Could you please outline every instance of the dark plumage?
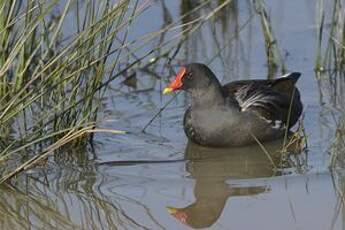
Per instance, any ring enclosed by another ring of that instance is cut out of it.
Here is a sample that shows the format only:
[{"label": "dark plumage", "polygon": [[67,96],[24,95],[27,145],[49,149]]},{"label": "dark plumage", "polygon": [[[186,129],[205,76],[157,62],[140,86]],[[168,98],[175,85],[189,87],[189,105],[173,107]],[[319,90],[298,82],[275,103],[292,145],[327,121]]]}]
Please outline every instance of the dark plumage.
[{"label": "dark plumage", "polygon": [[222,86],[214,74],[206,65],[198,63],[192,63],[182,67],[175,79],[164,91],[165,93],[181,89],[190,93],[192,98],[191,105],[185,113],[183,122],[186,135],[193,141],[199,144],[209,146],[239,146],[256,142],[255,138],[261,141],[273,140],[282,137],[287,129],[293,126],[298,120],[302,111],[302,105],[299,92],[295,85],[301,73],[291,73],[286,75],[281,78],[273,80],[253,80],[235,81]]}]

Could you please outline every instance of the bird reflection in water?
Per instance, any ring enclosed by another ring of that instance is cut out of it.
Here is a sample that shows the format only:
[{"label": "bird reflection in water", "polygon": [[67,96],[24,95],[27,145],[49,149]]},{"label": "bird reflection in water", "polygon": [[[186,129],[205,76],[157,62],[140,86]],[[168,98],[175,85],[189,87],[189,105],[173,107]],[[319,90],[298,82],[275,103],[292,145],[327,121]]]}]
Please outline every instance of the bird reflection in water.
[{"label": "bird reflection in water", "polygon": [[[263,151],[262,147],[256,145],[234,148],[211,148],[205,147],[189,142],[186,147],[185,156],[188,161],[186,165],[186,170],[190,173],[190,177],[194,179],[196,183],[194,189],[195,202],[183,208],[167,207],[167,211],[175,218],[182,223],[194,228],[204,228],[209,227],[215,223],[222,213],[228,198],[243,196],[252,196],[271,191],[267,185],[240,185],[236,185],[230,181],[241,179],[261,178],[281,175],[281,171],[275,170],[272,162]],[[279,165],[281,158],[281,151],[283,144],[283,140],[279,140],[263,144],[269,154],[275,165]],[[287,151],[296,154],[302,152],[296,145],[290,145]]]}]

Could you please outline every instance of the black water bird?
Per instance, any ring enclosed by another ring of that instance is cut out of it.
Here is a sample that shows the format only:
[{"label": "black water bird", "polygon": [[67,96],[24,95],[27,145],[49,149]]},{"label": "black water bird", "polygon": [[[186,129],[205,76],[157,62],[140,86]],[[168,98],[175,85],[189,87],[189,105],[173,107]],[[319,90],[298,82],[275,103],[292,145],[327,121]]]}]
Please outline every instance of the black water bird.
[{"label": "black water bird", "polygon": [[241,146],[261,141],[275,140],[284,136],[286,130],[291,128],[298,120],[301,114],[303,107],[300,98],[300,94],[295,85],[301,73],[294,72],[287,74],[278,79],[270,80],[244,80],[231,82],[222,86],[214,74],[206,65],[199,63],[193,63],[182,66],[175,78],[168,87],[164,89],[163,94],[169,93],[178,90],[183,90],[191,94],[191,105],[185,112],[183,125],[185,133],[193,142],[206,146]]}]

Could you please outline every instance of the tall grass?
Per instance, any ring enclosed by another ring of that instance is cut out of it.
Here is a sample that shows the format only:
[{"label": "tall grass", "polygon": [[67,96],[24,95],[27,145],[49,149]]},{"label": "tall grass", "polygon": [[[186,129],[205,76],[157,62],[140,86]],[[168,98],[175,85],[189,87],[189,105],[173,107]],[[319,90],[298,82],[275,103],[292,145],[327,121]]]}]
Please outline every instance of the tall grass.
[{"label": "tall grass", "polygon": [[335,110],[329,112],[334,120],[335,126],[336,128],[334,138],[329,149],[330,155],[330,160],[329,165],[331,169],[335,169],[337,167],[344,168],[344,134],[344,115],[345,111],[343,95],[344,83],[344,78],[345,74],[344,70],[345,64],[345,31],[344,8],[344,1],[340,0],[333,0],[330,14],[325,14],[325,6],[326,2],[319,0],[317,7],[317,54],[315,64],[316,78],[318,79],[320,99],[320,103],[325,103],[330,104]]},{"label": "tall grass", "polygon": [[345,30],[344,9],[343,0],[332,0],[333,7],[329,19],[325,15],[325,4],[323,0],[319,0],[316,8],[317,10],[317,52],[315,64],[315,71],[326,71],[330,70],[337,71],[341,71],[344,69],[345,61]]},{"label": "tall grass", "polygon": [[268,73],[268,78],[273,78],[275,73],[276,73],[280,66],[282,72],[284,73],[285,71],[285,67],[284,62],[281,56],[277,41],[277,39],[275,38],[269,15],[266,8],[264,0],[258,0],[253,2],[256,4],[254,4],[255,10],[258,15],[260,19],[262,30],[263,37],[265,42],[266,55],[267,59]]},{"label": "tall grass", "polygon": [[118,64],[127,39],[127,31],[133,21],[146,7],[145,2],[141,5],[136,1],[123,0],[119,1],[83,1],[69,0],[63,1],[54,0],[52,1],[1,1],[0,6],[0,98],[1,150],[0,161],[3,165],[1,182],[13,176],[18,172],[32,166],[35,162],[53,152],[66,143],[78,140],[77,144],[83,144],[87,139],[83,137],[94,129],[100,104],[98,99],[102,97],[107,84],[122,72],[114,74]]}]

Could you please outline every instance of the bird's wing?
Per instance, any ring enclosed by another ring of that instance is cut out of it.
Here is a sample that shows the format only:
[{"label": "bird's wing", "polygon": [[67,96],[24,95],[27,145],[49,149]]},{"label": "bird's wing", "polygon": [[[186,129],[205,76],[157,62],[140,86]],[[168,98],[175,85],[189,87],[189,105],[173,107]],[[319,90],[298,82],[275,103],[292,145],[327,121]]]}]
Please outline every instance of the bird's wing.
[{"label": "bird's wing", "polygon": [[248,80],[231,82],[223,87],[224,92],[230,96],[235,98],[242,112],[243,111],[251,111],[256,113],[263,119],[272,124],[272,127],[279,129],[287,126],[290,127],[296,123],[302,111],[302,105],[300,101],[300,96],[295,84],[301,73],[291,73],[283,77],[275,80]]}]

